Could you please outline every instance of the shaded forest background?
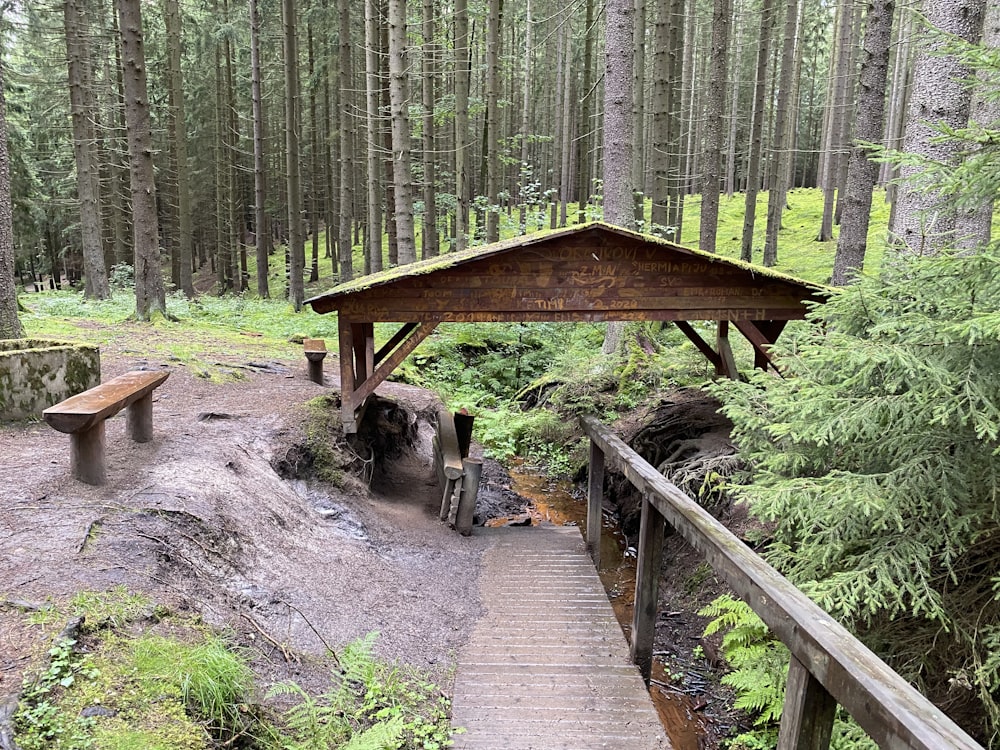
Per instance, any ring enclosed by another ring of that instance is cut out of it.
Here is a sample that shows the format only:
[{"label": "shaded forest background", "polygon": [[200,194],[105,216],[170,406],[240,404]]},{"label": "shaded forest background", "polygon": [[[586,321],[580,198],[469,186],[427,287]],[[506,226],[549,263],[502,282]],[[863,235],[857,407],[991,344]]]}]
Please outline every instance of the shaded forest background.
[{"label": "shaded forest background", "polygon": [[[16,268],[21,281],[46,273],[86,281],[87,296],[106,297],[111,268],[133,265],[141,278],[143,244],[132,235],[139,205],[130,185],[129,133],[141,129],[125,104],[135,102],[149,119],[147,155],[152,203],[138,223],[157,227],[149,242],[170,268],[168,284],[193,296],[192,270],[209,268],[220,292],[287,295],[299,309],[303,279],[317,280],[321,262],[342,278],[514,234],[602,216],[605,102],[621,96],[605,87],[605,17],[597,0],[489,2],[377,0],[185,1],[49,0],[6,5],[4,37]],[[628,189],[635,195],[634,227],[667,237],[697,236],[684,207],[707,196],[698,234],[702,249],[714,250],[713,216],[705,217],[719,194],[745,193],[747,210],[739,248],[743,258],[775,264],[786,192],[793,187],[818,187],[824,191],[824,213],[814,229],[817,239],[831,240],[848,201],[848,163],[856,135],[890,149],[902,146],[916,58],[931,34],[913,4],[838,0],[636,0],[625,5],[632,22]],[[288,281],[272,290],[260,259],[286,244]],[[895,197],[894,168],[886,162],[869,179]],[[767,216],[756,221],[756,191],[769,190]],[[865,231],[857,242],[852,268],[863,262]],[[883,81],[863,78],[882,59]],[[145,88],[128,93],[136,72],[144,74]],[[876,132],[866,114],[877,108]]]}]

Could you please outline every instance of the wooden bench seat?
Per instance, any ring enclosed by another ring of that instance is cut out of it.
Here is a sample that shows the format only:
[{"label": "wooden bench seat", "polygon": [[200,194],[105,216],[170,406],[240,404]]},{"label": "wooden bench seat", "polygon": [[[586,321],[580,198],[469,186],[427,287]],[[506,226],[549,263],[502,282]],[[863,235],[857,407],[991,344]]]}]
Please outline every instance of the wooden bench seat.
[{"label": "wooden bench seat", "polygon": [[99,485],[106,481],[105,451],[105,421],[127,407],[127,434],[136,442],[148,442],[152,437],[152,392],[166,380],[169,374],[165,371],[132,371],[69,398],[43,411],[43,418],[53,429],[71,435],[71,467],[74,478],[90,484]]}]

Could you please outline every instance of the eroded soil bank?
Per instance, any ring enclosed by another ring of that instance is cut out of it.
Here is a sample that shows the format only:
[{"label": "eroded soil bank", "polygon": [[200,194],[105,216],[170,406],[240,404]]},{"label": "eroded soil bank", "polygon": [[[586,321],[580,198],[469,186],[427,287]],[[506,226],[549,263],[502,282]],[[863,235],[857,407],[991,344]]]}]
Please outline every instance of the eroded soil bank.
[{"label": "eroded soil bank", "polygon": [[[304,371],[273,362],[267,367],[246,368],[244,381],[219,385],[193,376],[177,366],[155,396],[153,442],[140,445],[126,439],[123,414],[107,422],[108,484],[93,488],[70,477],[68,438],[39,423],[0,426],[0,600],[10,603],[64,602],[79,590],[105,590],[122,584],[174,610],[200,613],[208,623],[233,631],[239,643],[255,647],[262,683],[292,677],[305,687],[325,686],[329,675],[323,654],[374,630],[381,634],[376,649],[381,655],[420,667],[445,681],[457,651],[480,612],[475,580],[484,541],[458,536],[436,520],[440,499],[429,460],[429,429],[414,416],[431,410],[434,397],[420,389],[387,384],[384,394],[406,406],[417,446],[395,458],[392,475],[376,473],[370,487],[347,475],[339,487],[283,478],[305,441],[306,402],[332,390],[309,382]],[[46,630],[29,624],[15,606],[0,606],[0,697],[18,692],[24,670],[48,645]],[[139,366],[160,369],[165,364],[124,358],[105,358],[104,379]],[[371,446],[357,445],[360,459],[369,461]]]}]

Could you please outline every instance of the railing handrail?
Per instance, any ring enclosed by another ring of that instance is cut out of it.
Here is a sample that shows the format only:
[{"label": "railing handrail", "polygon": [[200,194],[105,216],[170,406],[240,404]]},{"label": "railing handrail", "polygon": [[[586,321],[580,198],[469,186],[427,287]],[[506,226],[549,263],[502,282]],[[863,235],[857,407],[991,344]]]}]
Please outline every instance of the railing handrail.
[{"label": "railing handrail", "polygon": [[[699,505],[669,481],[609,429],[593,417],[584,416],[580,423],[596,448],[643,494],[644,500],[675,528],[693,547],[703,554],[714,569],[747,603],[789,649],[794,657],[836,702],[843,706],[881,747],[938,750],[949,748],[982,750],[981,746],[939,709],[842,626],[741,541]],[[809,747],[792,739],[787,747]],[[785,697],[787,713],[791,695]]]}]

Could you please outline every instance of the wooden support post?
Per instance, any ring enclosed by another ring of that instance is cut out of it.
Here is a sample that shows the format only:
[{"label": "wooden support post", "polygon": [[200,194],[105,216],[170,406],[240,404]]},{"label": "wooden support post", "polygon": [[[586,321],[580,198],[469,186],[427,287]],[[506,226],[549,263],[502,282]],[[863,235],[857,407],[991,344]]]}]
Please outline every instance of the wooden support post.
[{"label": "wooden support post", "polygon": [[134,442],[145,443],[152,439],[153,427],[153,406],[152,391],[129,406],[126,413],[127,417],[127,434]]},{"label": "wooden support post", "polygon": [[785,697],[780,727],[777,750],[825,750],[829,747],[837,702],[797,658],[791,655]]},{"label": "wooden support post", "polygon": [[483,460],[472,458],[468,458],[463,461],[464,474],[455,525],[456,529],[462,536],[469,536],[472,532],[476,502],[482,471]]},{"label": "wooden support post", "polygon": [[738,380],[739,376],[738,371],[728,337],[729,329],[729,321],[725,320],[718,321],[717,338],[717,346],[720,359],[720,366],[717,366],[717,373],[734,380]]},{"label": "wooden support post", "polygon": [[75,432],[70,434],[71,448],[71,468],[72,474],[77,480],[93,485],[103,485],[106,481],[105,452],[105,421],[101,420],[91,428]]},{"label": "wooden support post", "polygon": [[663,516],[651,505],[648,496],[644,493],[642,502],[641,521],[637,559],[636,581],[630,652],[631,660],[637,664],[644,679],[648,683],[651,676],[653,646],[665,524]]},{"label": "wooden support post", "polygon": [[355,404],[355,390],[357,386],[357,380],[354,364],[354,351],[352,329],[352,324],[341,315],[338,321],[338,339],[340,363],[341,389],[341,411],[343,427],[346,434],[353,434],[357,432],[357,426],[355,410],[360,404]]},{"label": "wooden support post", "polygon": [[604,469],[605,457],[603,451],[591,440],[590,447],[588,482],[587,538],[587,548],[594,562],[595,568],[600,569],[601,536],[603,497]]}]

